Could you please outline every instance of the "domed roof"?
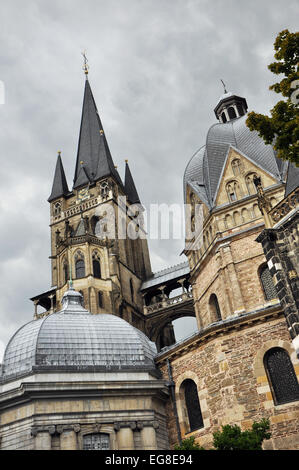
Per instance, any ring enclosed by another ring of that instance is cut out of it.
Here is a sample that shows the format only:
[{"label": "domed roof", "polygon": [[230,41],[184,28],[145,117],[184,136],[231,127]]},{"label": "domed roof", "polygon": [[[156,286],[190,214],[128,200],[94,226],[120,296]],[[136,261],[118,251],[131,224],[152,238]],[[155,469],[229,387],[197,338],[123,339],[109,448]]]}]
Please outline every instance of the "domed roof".
[{"label": "domed roof", "polygon": [[2,368],[2,380],[13,379],[33,372],[52,371],[129,371],[152,371],[156,370],[153,358],[157,353],[155,344],[150,341],[147,336],[124,320],[112,314],[92,314],[82,307],[82,295],[70,288],[63,297],[63,307],[61,311],[30,322],[19,329],[9,342],[5,351]]},{"label": "domed roof", "polygon": [[247,114],[225,123],[217,123],[211,126],[207,134],[206,145],[199,150],[189,161],[185,171],[184,182],[184,188],[186,192],[187,184],[195,190],[203,201],[208,200],[208,207],[213,207],[219,182],[230,146],[239,151],[260,167],[265,170],[276,179],[280,182],[284,169],[284,164],[278,159],[272,146],[266,144],[256,131],[250,131],[246,124]]}]

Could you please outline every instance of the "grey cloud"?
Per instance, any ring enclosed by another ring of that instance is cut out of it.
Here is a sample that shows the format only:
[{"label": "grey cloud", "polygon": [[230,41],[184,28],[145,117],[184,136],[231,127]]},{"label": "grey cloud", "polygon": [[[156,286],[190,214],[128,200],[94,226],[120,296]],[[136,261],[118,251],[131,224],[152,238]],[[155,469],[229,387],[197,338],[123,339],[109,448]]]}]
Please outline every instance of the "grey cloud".
[{"label": "grey cloud", "polygon": [[[140,197],[144,203],[183,203],[182,177],[187,162],[196,149],[203,145],[208,128],[215,120],[213,109],[222,93],[221,78],[226,82],[229,90],[246,97],[250,109],[266,112],[271,108],[277,97],[267,90],[274,78],[267,68],[277,33],[283,29],[296,30],[298,13],[297,1],[291,0],[286,4],[282,0],[241,2],[234,0],[129,0],[77,0],[51,1],[15,0],[1,3],[0,53],[1,77],[6,89],[6,105],[0,105],[0,144],[1,154],[0,177],[1,262],[0,349],[19,326],[32,319],[33,308],[28,298],[50,287],[49,209],[46,200],[50,193],[57,150],[61,150],[69,185],[72,185],[84,84],[81,51],[86,47],[90,66],[90,81],[114,160],[123,173],[124,159],[128,158]],[[183,240],[159,241],[152,240],[150,246],[154,271],[182,261]]]}]

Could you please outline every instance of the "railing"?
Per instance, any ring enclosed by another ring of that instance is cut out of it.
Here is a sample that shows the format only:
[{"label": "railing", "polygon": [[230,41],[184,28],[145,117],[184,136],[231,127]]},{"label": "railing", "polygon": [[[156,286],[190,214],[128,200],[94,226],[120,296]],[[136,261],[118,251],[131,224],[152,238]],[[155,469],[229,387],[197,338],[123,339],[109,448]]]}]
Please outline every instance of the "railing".
[{"label": "railing", "polygon": [[296,190],[291,193],[288,197],[284,199],[270,210],[269,214],[274,223],[278,222],[286,215],[299,205],[299,188],[296,189]]},{"label": "railing", "polygon": [[149,306],[144,306],[144,313],[146,314],[153,313],[160,310],[177,305],[182,303],[188,301],[193,298],[192,292],[184,292],[178,296],[171,298],[166,298],[154,304],[148,305]]}]

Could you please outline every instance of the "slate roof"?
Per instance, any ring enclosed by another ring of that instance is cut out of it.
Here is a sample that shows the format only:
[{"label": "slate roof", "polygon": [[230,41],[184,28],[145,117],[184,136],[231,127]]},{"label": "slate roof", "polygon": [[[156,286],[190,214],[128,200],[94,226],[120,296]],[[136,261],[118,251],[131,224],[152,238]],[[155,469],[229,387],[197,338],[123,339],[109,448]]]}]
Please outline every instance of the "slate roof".
[{"label": "slate roof", "polygon": [[298,187],[299,183],[299,167],[298,167],[291,162],[289,162],[288,167],[286,184],[285,193],[285,197],[287,197],[292,191]]},{"label": "slate roof", "polygon": [[127,162],[126,161],[125,174],[125,184],[124,182],[125,191],[128,197],[129,201],[133,204],[138,204],[140,203],[140,199],[136,189],[135,185],[129,166]]},{"label": "slate roof", "polygon": [[217,123],[211,126],[207,134],[206,145],[198,150],[193,156],[186,167],[184,179],[184,192],[188,183],[193,189],[206,204],[210,209],[214,205],[219,182],[229,149],[231,146],[245,155],[253,162],[273,176],[277,181],[281,181],[284,173],[284,164],[276,157],[276,153],[271,145],[266,145],[256,131],[250,131],[246,124],[247,115],[242,116],[225,123]]},{"label": "slate roof", "polygon": [[185,276],[190,273],[190,269],[188,261],[176,265],[168,268],[167,268],[153,274],[154,275],[142,283],[141,290],[143,290],[157,286],[169,281],[172,280],[178,279]]},{"label": "slate roof", "polygon": [[54,177],[51,194],[48,199],[49,203],[50,202],[62,196],[65,196],[69,194],[69,191],[67,183],[63,166],[60,154],[59,153],[57,160],[55,172]]},{"label": "slate roof", "polygon": [[120,176],[115,168],[97,108],[88,79],[86,79],[85,86],[79,140],[74,179],[74,190],[90,182],[96,181],[105,176],[113,176],[122,187],[122,182]]}]

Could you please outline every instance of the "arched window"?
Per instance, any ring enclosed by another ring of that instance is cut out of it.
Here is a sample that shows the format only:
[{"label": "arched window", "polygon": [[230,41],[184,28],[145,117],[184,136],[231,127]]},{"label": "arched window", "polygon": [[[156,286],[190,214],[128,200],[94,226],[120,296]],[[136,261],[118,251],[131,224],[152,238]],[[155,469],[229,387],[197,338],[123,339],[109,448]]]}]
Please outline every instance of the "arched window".
[{"label": "arched window", "polygon": [[265,299],[269,300],[277,298],[277,293],[268,267],[265,263],[260,269],[260,273],[259,274],[264,293]]},{"label": "arched window", "polygon": [[102,291],[98,291],[98,304],[99,308],[103,308],[103,293]]},{"label": "arched window", "polygon": [[253,182],[253,178],[258,176],[257,175],[256,173],[250,173],[249,175],[248,173],[245,179],[246,184],[249,196],[256,193],[256,188]]},{"label": "arched window", "polygon": [[242,105],[239,103],[237,105],[237,109],[240,117],[244,115],[245,113],[244,114],[244,109]]},{"label": "arched window", "polygon": [[236,176],[241,174],[241,169],[242,167],[241,160],[237,158],[238,159],[234,159],[231,163],[232,168],[233,172],[234,175]]},{"label": "arched window", "polygon": [[292,362],[287,351],[281,348],[277,347],[267,351],[264,357],[264,364],[271,390],[274,402],[277,405],[299,400],[299,386]]},{"label": "arched window", "polygon": [[237,200],[238,199],[237,194],[238,185],[236,181],[232,181],[226,185],[226,189],[228,197],[229,202],[233,202]]},{"label": "arched window", "polygon": [[189,425],[189,433],[204,426],[203,421],[199,400],[198,396],[197,387],[194,381],[190,379],[183,380],[182,387],[181,385],[184,395],[185,405],[188,417]]},{"label": "arched window", "polygon": [[209,305],[210,309],[211,317],[213,320],[218,321],[222,320],[221,313],[221,312],[216,294],[211,294],[209,301]]},{"label": "arched window", "polygon": [[95,433],[93,434],[88,434],[83,436],[83,450],[108,450],[110,449],[109,438],[109,434],[101,433]]},{"label": "arched window", "polygon": [[231,106],[228,109],[228,114],[230,119],[233,119],[237,117],[235,109]]},{"label": "arched window", "polygon": [[69,270],[68,263],[66,259],[64,259],[63,262],[63,280],[65,284],[69,279]]},{"label": "arched window", "polygon": [[95,251],[94,253],[93,251],[92,257],[93,271],[94,277],[100,279],[101,277],[101,270],[100,257],[97,251]]},{"label": "arched window", "polygon": [[130,279],[130,287],[131,299],[134,303],[134,288],[132,279]]},{"label": "arched window", "polygon": [[78,251],[75,256],[75,267],[76,277],[77,279],[85,277],[85,267],[84,256],[82,252]]},{"label": "arched window", "polygon": [[224,110],[221,115],[222,121],[224,123],[228,122],[227,121],[227,119]]},{"label": "arched window", "polygon": [[56,216],[60,215],[61,211],[61,202],[56,202],[53,207],[53,215]]}]

